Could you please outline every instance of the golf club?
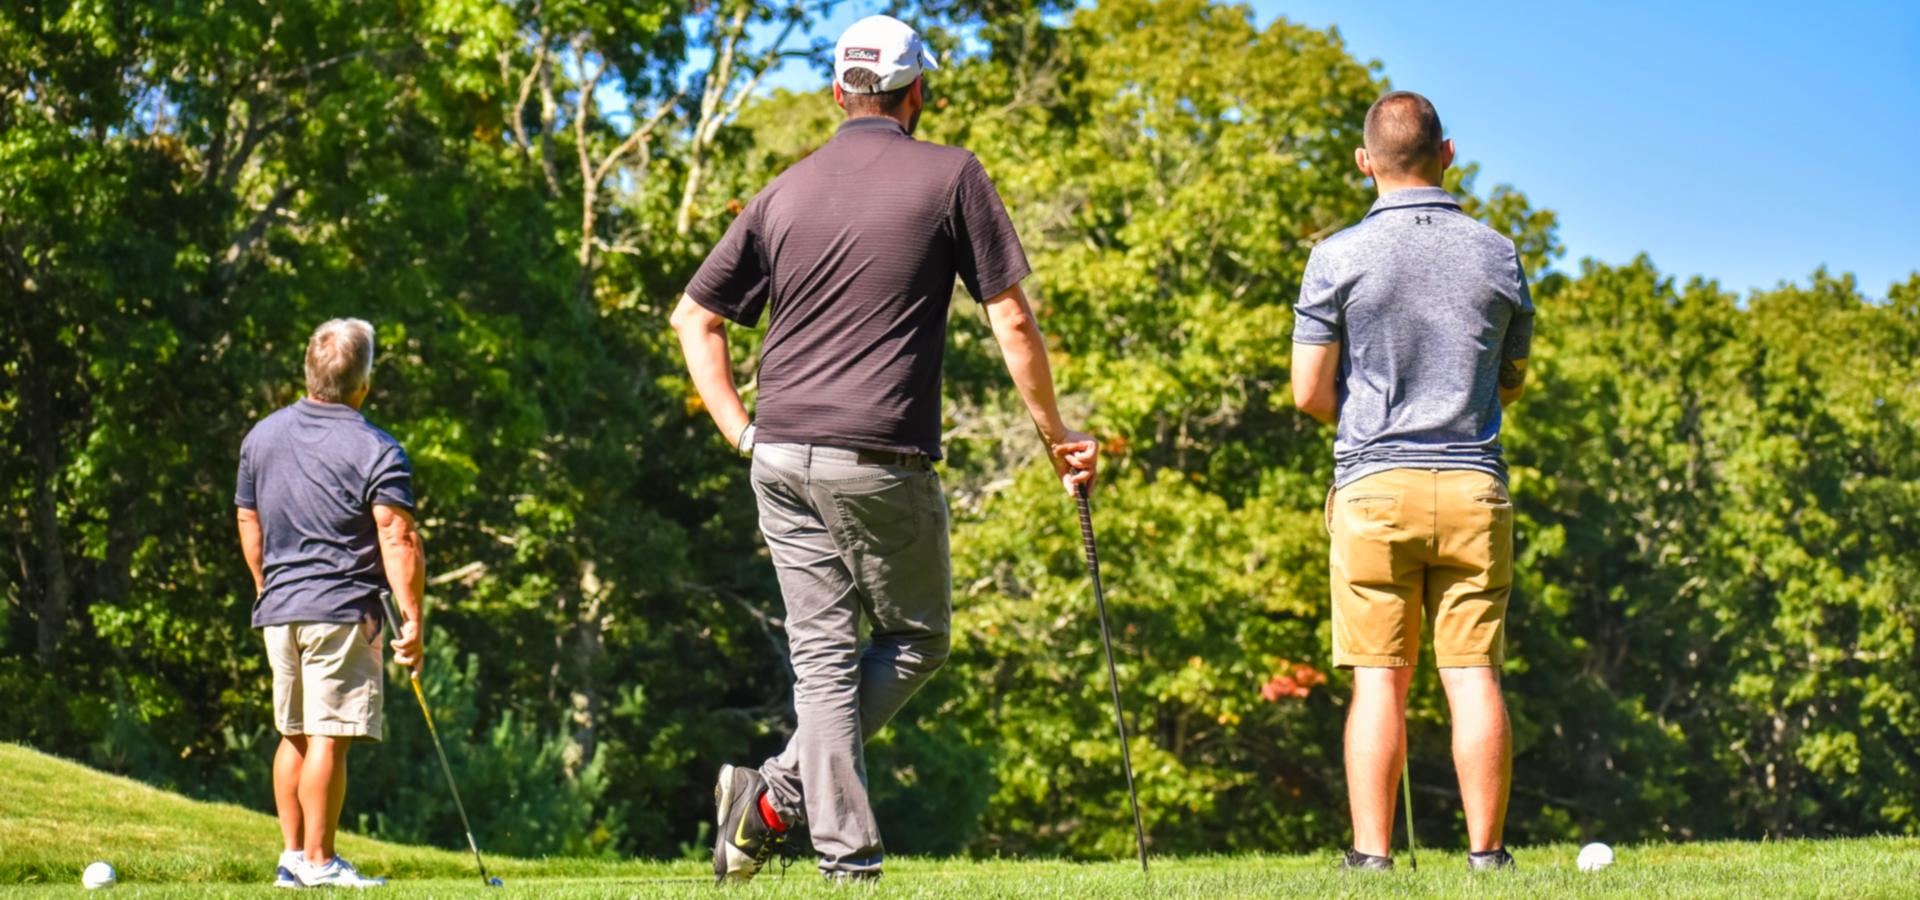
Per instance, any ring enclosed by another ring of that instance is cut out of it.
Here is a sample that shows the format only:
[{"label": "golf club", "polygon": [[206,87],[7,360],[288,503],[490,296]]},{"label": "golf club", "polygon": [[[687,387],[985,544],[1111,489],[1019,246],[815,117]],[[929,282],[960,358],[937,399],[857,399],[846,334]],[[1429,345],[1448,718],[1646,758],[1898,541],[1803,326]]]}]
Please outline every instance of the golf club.
[{"label": "golf club", "polygon": [[1101,581],[1087,485],[1075,485],[1075,491],[1087,565],[1093,589],[1112,693],[1123,764],[1135,826],[1139,858],[1144,874],[1148,871],[1147,847],[1142,817],[1130,759],[1130,752],[1108,618]]},{"label": "golf club", "polygon": [[[462,823],[466,838],[475,858],[483,884],[492,887],[502,886],[499,881],[488,876],[452,773],[422,689],[418,668],[409,669],[409,681],[424,718],[450,792]],[[386,613],[389,628],[395,637],[399,638],[402,619],[390,592],[382,591],[381,597]]]},{"label": "golf club", "polygon": [[1411,807],[1412,797],[1411,792],[1409,760],[1403,758],[1403,790],[1405,798],[1409,868],[1417,871],[1417,849],[1414,834],[1413,819]]}]

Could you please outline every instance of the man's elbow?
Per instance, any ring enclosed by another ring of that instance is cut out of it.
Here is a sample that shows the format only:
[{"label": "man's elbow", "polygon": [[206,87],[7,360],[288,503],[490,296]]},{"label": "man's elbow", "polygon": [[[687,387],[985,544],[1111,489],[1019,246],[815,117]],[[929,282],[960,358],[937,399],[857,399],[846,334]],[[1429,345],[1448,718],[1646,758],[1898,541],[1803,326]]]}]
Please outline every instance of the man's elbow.
[{"label": "man's elbow", "polygon": [[1502,388],[1499,392],[1499,399],[1503,408],[1518,402],[1526,394],[1526,388],[1524,384],[1510,389]]},{"label": "man's elbow", "polygon": [[684,336],[693,325],[694,313],[692,304],[684,300],[671,313],[669,320],[670,325],[676,333]]},{"label": "man's elbow", "polygon": [[684,296],[670,315],[669,322],[674,331],[683,338],[720,330],[722,320],[716,315],[690,298]]},{"label": "man's elbow", "polygon": [[1031,340],[1039,335],[1037,323],[1032,313],[1023,303],[1003,301],[990,310],[991,326],[997,341],[1004,346],[1012,341]]},{"label": "man's elbow", "polygon": [[1337,410],[1337,404],[1331,392],[1315,389],[1304,389],[1296,384],[1294,392],[1294,401],[1297,408],[1307,415],[1323,423],[1332,424]]}]

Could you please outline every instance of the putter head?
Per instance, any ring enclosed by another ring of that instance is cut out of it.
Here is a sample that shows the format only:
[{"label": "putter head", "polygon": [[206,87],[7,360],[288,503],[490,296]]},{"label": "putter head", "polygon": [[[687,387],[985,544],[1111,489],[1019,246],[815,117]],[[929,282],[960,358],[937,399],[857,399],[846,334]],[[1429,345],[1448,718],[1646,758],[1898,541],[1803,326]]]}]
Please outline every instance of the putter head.
[{"label": "putter head", "polygon": [[488,886],[494,888],[499,888],[504,886],[502,880],[498,877],[492,877],[488,882]]}]

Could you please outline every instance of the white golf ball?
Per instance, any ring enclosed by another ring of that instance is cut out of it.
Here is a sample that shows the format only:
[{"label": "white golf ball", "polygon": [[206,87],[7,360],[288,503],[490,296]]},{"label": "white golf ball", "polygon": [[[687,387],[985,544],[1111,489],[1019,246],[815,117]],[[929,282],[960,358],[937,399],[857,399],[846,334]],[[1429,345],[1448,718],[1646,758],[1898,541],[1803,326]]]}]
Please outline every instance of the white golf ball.
[{"label": "white golf ball", "polygon": [[114,868],[108,863],[104,861],[97,861],[88,865],[84,871],[82,877],[83,886],[88,889],[95,889],[110,886],[117,882],[117,874]]},{"label": "white golf ball", "polygon": [[1586,845],[1580,850],[1577,860],[1577,866],[1579,870],[1588,872],[1601,870],[1613,864],[1615,860],[1614,851],[1607,844],[1595,842]]}]

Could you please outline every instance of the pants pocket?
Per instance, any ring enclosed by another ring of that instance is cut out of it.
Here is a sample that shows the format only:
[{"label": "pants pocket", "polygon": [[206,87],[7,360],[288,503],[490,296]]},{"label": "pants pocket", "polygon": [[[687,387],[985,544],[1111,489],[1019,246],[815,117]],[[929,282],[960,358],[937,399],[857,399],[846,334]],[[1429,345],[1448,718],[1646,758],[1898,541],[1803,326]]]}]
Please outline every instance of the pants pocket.
[{"label": "pants pocket", "polygon": [[825,485],[830,494],[848,540],[862,550],[878,554],[894,553],[914,545],[921,535],[925,487],[920,473],[905,475],[890,474]]}]

